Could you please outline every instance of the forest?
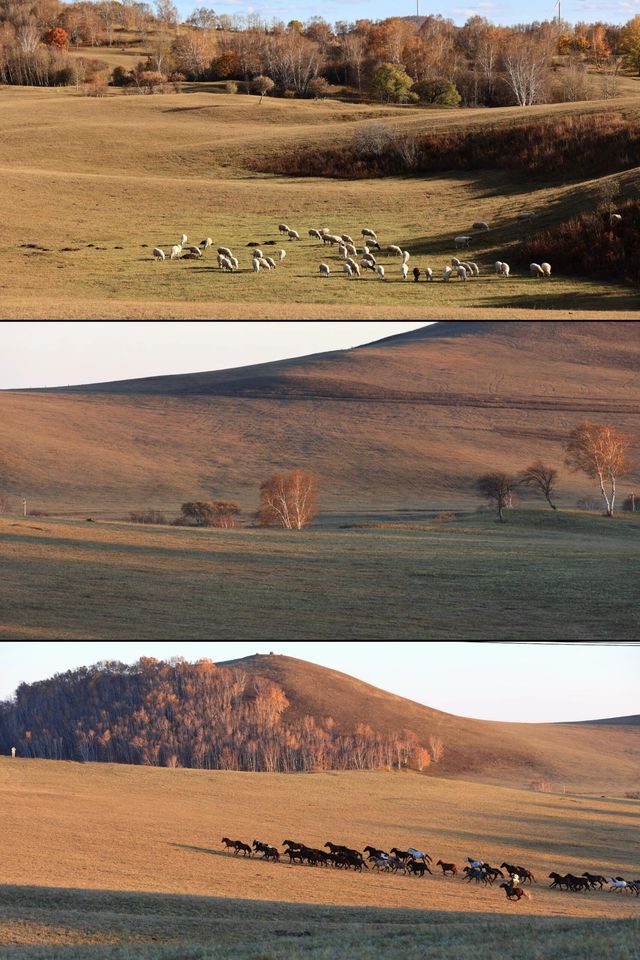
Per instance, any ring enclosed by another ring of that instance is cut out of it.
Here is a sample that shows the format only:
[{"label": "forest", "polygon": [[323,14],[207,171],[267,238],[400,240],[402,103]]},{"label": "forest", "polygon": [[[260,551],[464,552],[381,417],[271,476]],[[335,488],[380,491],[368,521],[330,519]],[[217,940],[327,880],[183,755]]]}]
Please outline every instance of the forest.
[{"label": "forest", "polygon": [[[18,757],[260,772],[310,772],[328,770],[361,770],[388,767],[424,769],[431,763],[431,755],[410,730],[382,733],[361,722],[351,731],[339,730],[332,717],[287,716],[289,702],[283,690],[274,682],[238,668],[221,667],[206,659],[193,664],[179,658],[164,662],[144,657],[131,666],[113,660],[63,673],[41,682],[19,685],[14,699],[0,703],[0,753],[8,753],[15,746]],[[434,760],[439,760],[444,752],[442,742],[433,737]]]}]

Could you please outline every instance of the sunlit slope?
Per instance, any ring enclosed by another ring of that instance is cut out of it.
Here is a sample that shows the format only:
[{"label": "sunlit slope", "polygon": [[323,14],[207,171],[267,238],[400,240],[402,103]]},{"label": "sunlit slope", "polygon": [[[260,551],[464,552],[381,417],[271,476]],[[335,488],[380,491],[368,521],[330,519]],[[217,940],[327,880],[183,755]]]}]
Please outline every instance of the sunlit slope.
[{"label": "sunlit slope", "polygon": [[[255,509],[258,485],[271,470],[301,467],[319,474],[323,510],[341,512],[434,507],[477,503],[472,491],[473,478],[490,467],[516,471],[538,456],[562,468],[564,438],[575,423],[585,417],[608,420],[637,436],[640,431],[640,326],[635,322],[445,323],[368,347],[225,371],[106,384],[48,392],[0,393],[0,438],[4,460],[2,487],[17,498],[26,495],[34,508],[116,515],[148,505],[174,512],[184,500],[224,497],[240,501],[245,509]],[[560,502],[573,507],[576,497],[595,493],[590,480],[562,472]]]}]

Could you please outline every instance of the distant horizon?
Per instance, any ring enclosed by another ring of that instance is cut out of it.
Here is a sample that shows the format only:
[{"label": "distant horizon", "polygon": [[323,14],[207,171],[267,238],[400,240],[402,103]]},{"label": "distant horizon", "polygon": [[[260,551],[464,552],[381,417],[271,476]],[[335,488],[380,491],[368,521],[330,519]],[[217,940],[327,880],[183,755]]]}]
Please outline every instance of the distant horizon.
[{"label": "distant horizon", "polygon": [[450,642],[406,642],[370,645],[364,657],[359,643],[339,642],[269,642],[256,651],[256,642],[172,642],[132,641],[60,642],[54,645],[37,641],[0,642],[0,700],[12,699],[19,684],[49,680],[53,675],[111,660],[132,664],[147,655],[162,661],[181,656],[191,663],[206,658],[218,664],[273,652],[333,670],[387,692],[441,712],[479,721],[541,724],[580,723],[640,716],[636,683],[640,672],[640,647],[564,644],[505,644]]},{"label": "distant horizon", "polygon": [[[431,325],[435,322],[357,321],[284,321],[280,322],[234,321],[82,321],[9,321],[2,324],[3,345],[0,361],[0,390],[38,390],[219,371],[357,347],[374,341]],[[208,365],[204,356],[211,356]]]}]

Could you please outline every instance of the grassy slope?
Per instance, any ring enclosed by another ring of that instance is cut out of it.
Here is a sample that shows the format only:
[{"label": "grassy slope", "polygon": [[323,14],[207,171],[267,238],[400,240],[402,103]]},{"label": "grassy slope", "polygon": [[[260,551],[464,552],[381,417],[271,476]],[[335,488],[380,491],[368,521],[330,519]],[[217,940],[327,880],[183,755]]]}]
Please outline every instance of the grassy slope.
[{"label": "grassy slope", "polygon": [[[349,351],[218,373],[151,379],[58,393],[0,393],[0,444],[4,452],[3,487],[15,497],[27,496],[32,509],[70,511],[95,516],[120,517],[147,505],[164,509],[171,518],[186,499],[238,499],[246,511],[255,510],[258,484],[274,468],[304,467],[319,474],[322,511],[337,513],[477,505],[471,480],[492,465],[515,473],[538,456],[560,466],[566,434],[584,416],[610,420],[636,437],[640,429],[640,329],[636,323],[546,323],[442,324],[392,342]],[[563,470],[560,479],[559,503],[573,506],[578,496],[596,496],[592,480]],[[639,479],[636,474],[620,485],[623,496]]]},{"label": "grassy slope", "polygon": [[[431,179],[331,183],[252,175],[245,166],[248,158],[295,145],[350,138],[357,125],[379,119],[405,129],[445,130],[454,126],[512,122],[523,117],[517,108],[469,111],[414,111],[393,107],[265,100],[259,108],[255,97],[228,96],[203,85],[194,92],[154,97],[124,97],[115,91],[105,99],[84,98],[69,90],[6,89],[0,93],[0,197],[7,222],[2,253],[7,270],[0,287],[0,312],[4,317],[77,316],[169,318],[182,315],[221,318],[331,316],[436,317],[472,307],[479,318],[502,308],[532,310],[636,311],[637,297],[631,289],[584,279],[556,278],[545,285],[522,275],[506,282],[487,273],[496,259],[505,257],[528,228],[518,224],[515,215],[523,209],[538,209],[537,229],[554,223],[594,199],[595,183],[556,185],[512,183],[502,172],[444,176]],[[479,218],[495,226],[473,249],[484,275],[472,284],[400,285],[398,263],[384,257],[392,283],[381,284],[373,275],[352,284],[338,275],[325,282],[319,278],[318,263],[338,261],[305,236],[309,227],[323,225],[357,235],[362,224],[373,222],[385,243],[398,243],[412,252],[416,263],[440,269],[453,253],[452,238]],[[148,258],[153,245],[171,245],[184,230],[197,242],[206,235],[241,254],[243,270],[231,278],[196,262],[156,264]],[[284,217],[304,235],[302,244],[287,244],[288,261],[273,274],[252,275],[246,242],[280,240],[275,226]],[[527,117],[611,109],[638,113],[637,87],[619,100],[529,108]],[[45,246],[47,251],[20,248],[25,242]],[[634,171],[621,178],[632,183]]]},{"label": "grassy slope", "polygon": [[637,576],[640,557],[635,516],[609,521],[597,516],[522,511],[511,516],[508,526],[498,526],[490,513],[452,523],[409,522],[389,525],[388,529],[320,530],[294,535],[274,531],[242,530],[229,532],[150,528],[124,524],[72,522],[41,519],[1,520],[0,600],[4,638],[177,639],[499,639],[538,640],[637,639],[639,610],[628,584]]},{"label": "grassy slope", "polygon": [[[68,764],[0,759],[0,792],[4,824],[0,839],[4,885],[0,905],[0,958],[163,958],[261,957],[265,960],[348,957],[422,957],[428,945],[430,958],[443,960],[454,947],[461,960],[476,957],[479,940],[492,957],[528,946],[527,955],[536,960],[562,955],[570,960],[614,948],[620,960],[636,960],[638,900],[604,893],[575,896],[548,890],[544,878],[551,868],[579,873],[586,869],[632,875],[637,869],[637,847],[633,840],[638,801],[536,794],[402,774],[326,774],[295,777]],[[250,841],[256,835],[278,844],[287,835],[321,846],[328,839],[360,846],[367,844],[426,846],[435,859],[462,861],[469,854],[499,863],[505,858],[525,862],[538,878],[531,901],[514,908],[497,889],[468,888],[462,881],[437,877],[421,881],[239,860],[221,853],[220,836],[232,834]]]}]

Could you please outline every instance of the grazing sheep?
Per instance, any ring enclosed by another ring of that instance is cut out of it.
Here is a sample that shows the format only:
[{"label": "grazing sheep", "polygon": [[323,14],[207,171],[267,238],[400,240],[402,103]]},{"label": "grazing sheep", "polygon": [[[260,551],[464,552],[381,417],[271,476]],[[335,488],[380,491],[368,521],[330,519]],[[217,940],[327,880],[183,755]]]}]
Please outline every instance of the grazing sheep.
[{"label": "grazing sheep", "polygon": [[447,266],[443,269],[443,281],[448,283],[453,272],[451,267]]},{"label": "grazing sheep", "polygon": [[271,269],[275,269],[276,267],[276,263],[274,259],[270,257],[266,257],[265,260]]},{"label": "grazing sheep", "polygon": [[333,242],[333,236],[329,233],[322,233],[321,236],[322,240],[324,244],[332,244]]},{"label": "grazing sheep", "polygon": [[324,263],[321,263],[319,268],[320,274],[322,278],[328,278],[330,275],[330,269],[328,265]]},{"label": "grazing sheep", "polygon": [[475,262],[471,262],[468,264],[471,268],[474,276],[478,276],[480,275],[480,271],[478,266]]},{"label": "grazing sheep", "polygon": [[231,260],[227,256],[218,255],[218,262],[220,269],[224,272],[233,272],[233,266]]},{"label": "grazing sheep", "polygon": [[159,248],[153,248],[153,254],[155,261],[164,261],[166,258],[163,250]]},{"label": "grazing sheep", "polygon": [[467,270],[466,270],[465,266],[461,264],[457,269],[457,274],[458,280],[462,280],[466,282],[468,278]]},{"label": "grazing sheep", "polygon": [[489,230],[490,228],[487,222],[483,221],[477,221],[472,224],[472,229],[479,230]]},{"label": "grazing sheep", "polygon": [[347,252],[349,256],[353,257],[357,256],[357,249],[355,245],[351,244],[346,244],[346,246]]},{"label": "grazing sheep", "polygon": [[533,212],[522,212],[517,215],[517,221],[528,221],[535,218],[536,214]]},{"label": "grazing sheep", "polygon": [[198,246],[190,245],[185,249],[196,258],[202,257],[202,253]]},{"label": "grazing sheep", "polygon": [[272,269],[270,264],[267,258],[263,257],[261,257],[258,262],[260,263],[261,268],[265,269],[270,271]]},{"label": "grazing sheep", "polygon": [[233,270],[238,270],[239,268],[239,262],[237,258],[235,257],[230,257],[232,258],[228,258],[232,266]]},{"label": "grazing sheep", "polygon": [[344,244],[340,244],[338,248],[338,252],[340,256],[344,259],[347,257],[347,249],[345,245]]},{"label": "grazing sheep", "polygon": [[379,264],[377,265],[376,265],[374,269],[378,276],[381,280],[385,280],[385,271],[383,266]]},{"label": "grazing sheep", "polygon": [[410,253],[406,250],[402,252],[403,262],[404,265],[408,264],[408,262],[410,258]]},{"label": "grazing sheep", "polygon": [[454,241],[456,248],[464,247],[467,248],[469,247],[473,239],[473,237],[469,235],[459,235],[454,238]]},{"label": "grazing sheep", "polygon": [[279,256],[280,261],[283,261],[286,257],[286,252],[284,249],[280,249],[277,251]]},{"label": "grazing sheep", "polygon": [[371,260],[363,258],[360,264],[363,269],[369,269],[374,272],[376,268],[374,263],[371,262]]},{"label": "grazing sheep", "polygon": [[205,250],[212,246],[213,242],[211,238],[207,238],[202,241],[201,240],[200,246],[205,248]]},{"label": "grazing sheep", "polygon": [[367,237],[371,238],[377,242],[377,237],[376,232],[368,228],[364,228],[360,231],[363,238]]},{"label": "grazing sheep", "polygon": [[257,273],[260,271],[260,260],[257,258],[253,258],[252,265],[253,271]]},{"label": "grazing sheep", "polygon": [[503,261],[502,266],[501,275],[507,278],[510,276],[510,267],[508,263],[504,262]]},{"label": "grazing sheep", "polygon": [[395,256],[403,256],[403,251],[399,246],[393,245],[387,246],[387,252]]},{"label": "grazing sheep", "polygon": [[363,256],[363,260],[365,260],[369,262],[374,266],[375,266],[377,262],[375,257],[372,254],[368,253]]},{"label": "grazing sheep", "polygon": [[540,265],[536,263],[531,263],[529,268],[532,275],[537,278],[542,277],[545,275]]},{"label": "grazing sheep", "polygon": [[542,272],[545,277],[550,278],[551,274],[551,266],[548,262],[543,262],[540,266]]},{"label": "grazing sheep", "polygon": [[424,267],[424,272],[426,279],[427,282],[433,282],[433,272],[431,268],[427,267],[425,269]]},{"label": "grazing sheep", "polygon": [[300,236],[298,232],[292,229],[290,230],[289,230],[287,235],[288,235],[290,241],[295,240],[300,240]]},{"label": "grazing sheep", "polygon": [[401,266],[401,272],[403,281],[406,281],[408,277],[408,268],[409,270],[407,263],[403,263]]},{"label": "grazing sheep", "polygon": [[352,245],[354,244],[354,242],[350,235],[344,234],[340,236],[342,240],[346,245],[348,243]]},{"label": "grazing sheep", "polygon": [[451,257],[451,267],[456,268],[460,265],[461,261],[455,257]]},{"label": "grazing sheep", "polygon": [[368,242],[369,247],[375,247],[379,252],[381,249],[379,242],[375,239],[371,238]]},{"label": "grazing sheep", "polygon": [[313,228],[308,231],[308,235],[312,238],[315,238],[319,240],[322,240],[322,235],[319,230]]},{"label": "grazing sheep", "polygon": [[221,247],[217,249],[217,253],[222,256],[228,257],[232,257],[232,253],[230,249],[225,247]]},{"label": "grazing sheep", "polygon": [[181,237],[180,244],[182,245],[186,244],[188,240],[188,236],[187,235],[183,233]]},{"label": "grazing sheep", "polygon": [[264,255],[262,251],[260,249],[256,248],[256,249],[252,251],[252,256],[259,259],[263,257]]},{"label": "grazing sheep", "polygon": [[170,259],[173,260],[178,259],[182,250],[182,244],[178,244],[171,247],[170,255]]},{"label": "grazing sheep", "polygon": [[354,274],[353,275],[353,270],[350,264],[345,260],[343,264],[343,268],[345,273],[348,277],[352,277]]},{"label": "grazing sheep", "polygon": [[328,236],[331,244],[340,246],[343,242],[341,236],[337,235],[333,235],[329,234]]},{"label": "grazing sheep", "polygon": [[279,233],[284,234],[288,234],[290,229],[287,224],[281,223],[278,227]]},{"label": "grazing sheep", "polygon": [[347,257],[346,259],[345,257],[345,262],[349,264],[352,268],[353,269],[357,269],[359,273],[359,268],[356,261],[352,258],[351,257]]},{"label": "grazing sheep", "polygon": [[502,261],[496,261],[494,265],[495,273],[499,275],[503,274],[502,273],[503,263]]}]

